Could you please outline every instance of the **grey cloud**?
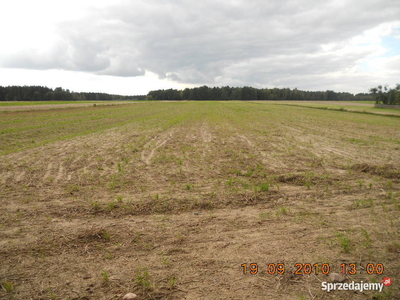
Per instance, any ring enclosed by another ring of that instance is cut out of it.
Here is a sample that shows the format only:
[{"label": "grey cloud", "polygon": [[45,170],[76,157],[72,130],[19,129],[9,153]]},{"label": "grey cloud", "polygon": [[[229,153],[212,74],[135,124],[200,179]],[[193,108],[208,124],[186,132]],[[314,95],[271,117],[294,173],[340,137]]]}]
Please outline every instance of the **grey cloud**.
[{"label": "grey cloud", "polygon": [[102,75],[110,75],[124,77],[128,77],[141,76],[145,74],[145,70],[140,68],[136,62],[127,54],[116,55],[111,56],[109,65],[104,69],[97,72],[97,74]]},{"label": "grey cloud", "polygon": [[39,51],[34,49],[30,49],[10,55],[7,60],[2,65],[6,67],[11,67],[33,69],[61,69],[92,72],[100,71],[106,68],[110,65],[110,59],[99,44],[89,39],[82,39],[76,36],[64,36],[61,42],[60,40],[52,49],[43,49]]},{"label": "grey cloud", "polygon": [[166,78],[170,79],[168,80],[176,81],[180,81],[181,79],[177,74],[173,73],[169,74],[167,74]]},{"label": "grey cloud", "polygon": [[329,43],[342,42],[384,22],[397,20],[400,13],[400,6],[393,0],[373,1],[356,0],[342,1],[297,0],[253,1],[175,1],[147,0],[145,1],[126,1],[103,10],[94,10],[85,18],[78,21],[60,24],[58,31],[62,41],[47,53],[22,53],[10,59],[6,65],[40,69],[60,68],[90,72],[102,75],[125,76],[141,76],[147,71],[155,72],[161,78],[187,83],[217,85],[228,80],[237,84],[264,85],[278,82],[290,77],[295,78],[300,75],[312,77],[327,73],[344,70],[354,65],[365,54],[357,53],[344,56],[325,56],[320,45]]}]

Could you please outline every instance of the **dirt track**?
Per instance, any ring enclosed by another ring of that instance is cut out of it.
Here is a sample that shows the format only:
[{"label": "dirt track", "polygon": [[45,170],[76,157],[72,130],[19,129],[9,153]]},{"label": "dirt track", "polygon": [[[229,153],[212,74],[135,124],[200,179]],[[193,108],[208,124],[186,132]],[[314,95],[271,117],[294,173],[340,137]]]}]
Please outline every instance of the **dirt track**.
[{"label": "dirt track", "polygon": [[5,106],[0,106],[0,111],[23,111],[44,110],[56,109],[65,108],[88,107],[94,106],[94,103],[96,106],[111,105],[119,105],[124,104],[139,103],[141,102],[131,102],[133,101],[126,102],[114,101],[112,102],[106,102],[86,103],[82,103],[60,104],[49,104],[31,105],[27,105]]},{"label": "dirt track", "polygon": [[312,103],[325,104],[329,105],[330,104],[340,105],[347,106],[357,106],[370,107],[374,107],[374,104],[362,103],[355,102],[337,101],[301,101],[301,103]]}]

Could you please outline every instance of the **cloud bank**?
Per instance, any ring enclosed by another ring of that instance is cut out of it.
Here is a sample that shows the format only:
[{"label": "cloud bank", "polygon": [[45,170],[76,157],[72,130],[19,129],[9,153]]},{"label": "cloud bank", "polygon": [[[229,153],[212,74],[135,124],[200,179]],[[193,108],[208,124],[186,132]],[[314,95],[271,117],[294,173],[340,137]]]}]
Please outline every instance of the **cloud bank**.
[{"label": "cloud bank", "polygon": [[285,86],[312,89],[361,90],[379,83],[392,83],[393,78],[400,78],[400,48],[389,49],[382,46],[382,38],[387,37],[399,38],[400,34],[400,5],[393,0],[365,1],[354,0],[302,1],[246,1],[236,0],[188,2],[184,1],[139,0],[104,3],[100,6],[94,5],[79,13],[79,18],[69,19],[56,23],[50,43],[44,47],[29,45],[1,55],[0,62],[1,67],[45,70],[50,69],[60,69],[123,77],[143,76],[147,72],[156,73],[159,78],[185,84],[274,86],[281,87]]}]

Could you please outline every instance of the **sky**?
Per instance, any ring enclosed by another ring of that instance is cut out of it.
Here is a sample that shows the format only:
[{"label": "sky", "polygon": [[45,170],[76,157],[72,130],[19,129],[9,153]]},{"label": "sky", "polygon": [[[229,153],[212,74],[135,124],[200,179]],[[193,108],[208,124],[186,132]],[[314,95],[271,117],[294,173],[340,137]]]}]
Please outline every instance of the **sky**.
[{"label": "sky", "polygon": [[380,84],[394,87],[396,83],[400,83],[400,2],[396,0],[218,0],[184,1],[152,0],[7,0],[0,3],[0,85],[41,85],[53,88],[60,87],[78,92],[87,91],[126,95],[147,94],[150,90],[174,88],[181,89],[204,85],[213,86],[252,86],[258,88],[288,87],[304,90],[330,90],[355,93],[366,92],[371,88]]}]

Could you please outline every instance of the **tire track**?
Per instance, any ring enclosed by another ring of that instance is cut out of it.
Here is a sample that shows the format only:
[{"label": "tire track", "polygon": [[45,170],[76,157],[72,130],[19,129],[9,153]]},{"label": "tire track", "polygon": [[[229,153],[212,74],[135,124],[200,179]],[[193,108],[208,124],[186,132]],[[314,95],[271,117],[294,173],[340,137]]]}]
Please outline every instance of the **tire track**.
[{"label": "tire track", "polygon": [[55,182],[59,182],[63,177],[65,172],[65,168],[63,167],[63,163],[60,163],[57,175],[55,179]]},{"label": "tire track", "polygon": [[[168,133],[170,134],[165,134],[165,135],[158,138],[154,138],[145,144],[144,148],[151,148],[150,153],[149,152],[146,156],[146,151],[144,150],[142,151],[141,156],[142,161],[147,165],[148,165],[152,162],[151,161],[155,154],[155,151],[167,143],[168,140],[172,138],[172,132]],[[151,147],[151,144],[155,142],[153,141],[157,141],[156,142],[154,147]]]},{"label": "tire track", "polygon": [[47,167],[47,169],[45,175],[43,176],[43,180],[48,179],[46,178],[50,177],[51,172],[53,164],[54,163],[50,162]]},{"label": "tire track", "polygon": [[22,181],[23,178],[26,172],[24,169],[23,171],[19,173],[16,177],[16,182],[18,182]]}]

